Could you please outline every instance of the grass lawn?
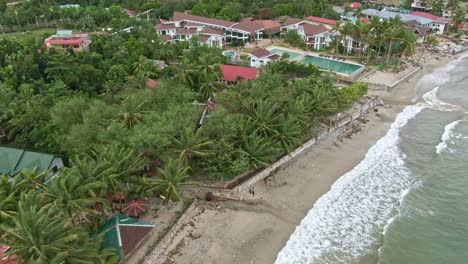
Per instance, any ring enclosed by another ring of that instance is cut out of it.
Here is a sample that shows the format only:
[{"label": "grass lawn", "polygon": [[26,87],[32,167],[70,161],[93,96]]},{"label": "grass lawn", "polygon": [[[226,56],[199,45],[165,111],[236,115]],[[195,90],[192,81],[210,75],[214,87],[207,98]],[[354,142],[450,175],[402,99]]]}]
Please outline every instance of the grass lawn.
[{"label": "grass lawn", "polygon": [[46,29],[40,29],[29,31],[21,32],[17,32],[2,34],[0,32],[0,38],[16,38],[18,41],[26,43],[32,39],[36,39],[40,38],[42,39],[44,34],[50,35],[56,32],[56,29],[48,28]]}]

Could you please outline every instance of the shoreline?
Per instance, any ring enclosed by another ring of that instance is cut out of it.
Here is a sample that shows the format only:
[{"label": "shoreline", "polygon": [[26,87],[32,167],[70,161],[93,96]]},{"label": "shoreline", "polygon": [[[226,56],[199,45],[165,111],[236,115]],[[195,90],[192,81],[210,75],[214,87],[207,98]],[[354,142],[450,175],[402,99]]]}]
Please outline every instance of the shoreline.
[{"label": "shoreline", "polygon": [[[369,121],[362,125],[363,129],[348,139],[338,140],[335,136],[327,138],[263,181],[254,186],[255,195],[244,192],[245,201],[210,202],[212,203],[199,202],[197,206],[198,211],[178,233],[164,254],[169,256],[166,263],[274,263],[278,252],[282,249],[297,226],[321,196],[330,190],[333,183],[341,176],[352,169],[363,160],[369,148],[385,135],[396,117],[406,105],[413,104],[412,100],[416,97],[416,85],[422,76],[444,65],[459,56],[447,57],[436,55],[426,59],[423,69],[391,91],[386,93],[370,91],[370,95],[379,95],[384,101],[387,107],[379,107],[379,113],[371,112],[365,117]],[[439,61],[434,57],[442,57]]]}]

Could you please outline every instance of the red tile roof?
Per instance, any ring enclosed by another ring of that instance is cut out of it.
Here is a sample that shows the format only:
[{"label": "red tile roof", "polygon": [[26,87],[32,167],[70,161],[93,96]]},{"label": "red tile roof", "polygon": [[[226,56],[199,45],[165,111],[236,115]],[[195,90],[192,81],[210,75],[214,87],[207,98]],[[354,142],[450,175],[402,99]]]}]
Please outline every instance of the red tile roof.
[{"label": "red tile roof", "polygon": [[174,29],[176,28],[174,24],[165,24],[159,23],[161,24],[157,24],[155,27],[155,30],[167,30]]},{"label": "red tile roof", "polygon": [[138,13],[138,11],[127,9],[123,9],[123,12],[127,14],[128,16],[132,17],[137,15]]},{"label": "red tile roof", "polygon": [[349,7],[353,9],[357,9],[357,8],[361,7],[361,4],[357,2],[353,2],[349,4]]},{"label": "red tile roof", "polygon": [[203,27],[199,25],[192,22],[188,22],[184,24],[183,27],[187,27],[185,28],[190,27]]},{"label": "red tile roof", "polygon": [[306,17],[307,20],[320,23],[334,26],[337,22],[338,21],[330,19],[319,17],[313,16],[310,16]]},{"label": "red tile roof", "polygon": [[306,23],[302,24],[302,25],[304,29],[304,34],[307,36],[314,36],[324,32],[330,31],[327,28],[322,25],[314,25]]},{"label": "red tile roof", "polygon": [[306,20],[294,18],[288,17],[288,19],[284,22],[282,26],[284,27],[295,24],[299,24],[305,21]]},{"label": "red tile roof", "polygon": [[280,32],[280,30],[281,24],[279,22],[271,20],[256,20],[261,23],[262,23],[265,30],[270,30],[271,33],[275,33]]},{"label": "red tile roof", "polygon": [[250,53],[254,56],[258,58],[262,58],[267,57],[273,54],[269,51],[263,48],[258,48],[256,49],[252,52]]},{"label": "red tile roof", "polygon": [[172,36],[170,35],[163,35],[162,38],[164,42],[165,43],[170,42],[174,40]]},{"label": "red tile roof", "polygon": [[197,37],[200,42],[205,43],[212,37],[209,35],[198,35]]},{"label": "red tile roof", "polygon": [[440,17],[431,14],[429,13],[417,11],[416,12],[412,12],[409,14],[417,16],[422,17],[433,20],[436,20]]},{"label": "red tile roof", "polygon": [[197,29],[195,28],[177,28],[176,30],[176,34],[179,35],[196,35],[197,33]]},{"label": "red tile roof", "polygon": [[442,17],[437,16],[429,13],[418,11],[417,11],[409,13],[412,15],[421,17],[433,20],[438,23],[445,24],[449,23],[450,21],[450,19]]},{"label": "red tile roof", "polygon": [[244,82],[248,80],[257,78],[259,72],[259,68],[251,68],[242,66],[228,65],[223,65],[222,64],[221,69],[223,73],[223,80],[225,81],[236,82],[240,76],[241,78],[242,76],[242,81],[245,81]]},{"label": "red tile roof", "polygon": [[193,15],[180,12],[174,12],[174,15],[173,20],[176,21],[189,21],[197,23],[208,24],[214,25],[216,26],[228,28],[238,23],[234,22],[217,19],[209,18],[207,18]]},{"label": "red tile roof", "polygon": [[202,31],[201,30],[201,34],[212,35],[219,35],[223,36],[224,34],[224,30],[220,29],[206,28]]},{"label": "red tile roof", "polygon": [[256,21],[244,21],[232,26],[233,29],[237,29],[248,32],[253,35],[256,31],[261,30],[264,28],[263,23]]}]

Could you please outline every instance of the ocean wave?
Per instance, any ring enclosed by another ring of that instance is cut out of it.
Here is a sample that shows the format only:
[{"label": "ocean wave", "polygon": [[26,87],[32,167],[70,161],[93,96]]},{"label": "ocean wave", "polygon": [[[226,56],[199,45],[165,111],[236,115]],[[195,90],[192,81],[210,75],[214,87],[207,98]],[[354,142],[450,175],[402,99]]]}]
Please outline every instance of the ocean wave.
[{"label": "ocean wave", "polygon": [[447,103],[441,100],[437,95],[439,90],[439,85],[432,90],[424,94],[423,97],[424,100],[427,104],[429,108],[440,111],[458,111],[464,109],[459,106]]},{"label": "ocean wave", "polygon": [[441,141],[436,147],[436,153],[440,154],[444,151],[449,150],[447,151],[451,152],[453,151],[448,148],[448,144],[452,143],[453,138],[454,139],[468,139],[468,137],[455,133],[455,129],[457,125],[464,121],[467,121],[462,119],[463,120],[458,120],[451,123],[445,126],[443,135],[441,137]]},{"label": "ocean wave", "polygon": [[424,75],[418,83],[418,85],[422,85],[424,86],[428,85],[433,86],[439,86],[447,82],[450,78],[450,72],[454,70],[458,65],[460,63],[467,57],[468,57],[468,53],[465,53],[460,57],[452,61],[443,67],[436,70],[431,73]]},{"label": "ocean wave", "polygon": [[378,141],[368,152],[360,164],[337,180],[332,186],[330,191],[321,197],[296,229],[285,246],[278,255],[275,263],[279,264],[296,263],[349,263],[357,257],[367,253],[378,245],[385,227],[390,219],[395,215],[403,194],[413,185],[414,181],[405,165],[404,158],[398,147],[400,129],[406,125],[408,121],[417,115],[424,107],[415,105],[406,107],[398,116],[385,136]]}]

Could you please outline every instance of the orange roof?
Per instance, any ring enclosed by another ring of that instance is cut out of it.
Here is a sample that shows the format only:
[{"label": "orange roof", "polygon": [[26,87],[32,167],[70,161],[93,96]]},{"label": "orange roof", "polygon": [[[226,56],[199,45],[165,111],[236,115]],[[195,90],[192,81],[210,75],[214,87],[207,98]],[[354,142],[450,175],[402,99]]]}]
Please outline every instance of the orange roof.
[{"label": "orange roof", "polygon": [[226,81],[234,82],[238,81],[239,77],[241,78],[243,82],[247,81],[248,80],[257,78],[259,72],[259,68],[253,68],[241,66],[231,65],[221,65],[221,69],[223,74],[223,80]]}]

